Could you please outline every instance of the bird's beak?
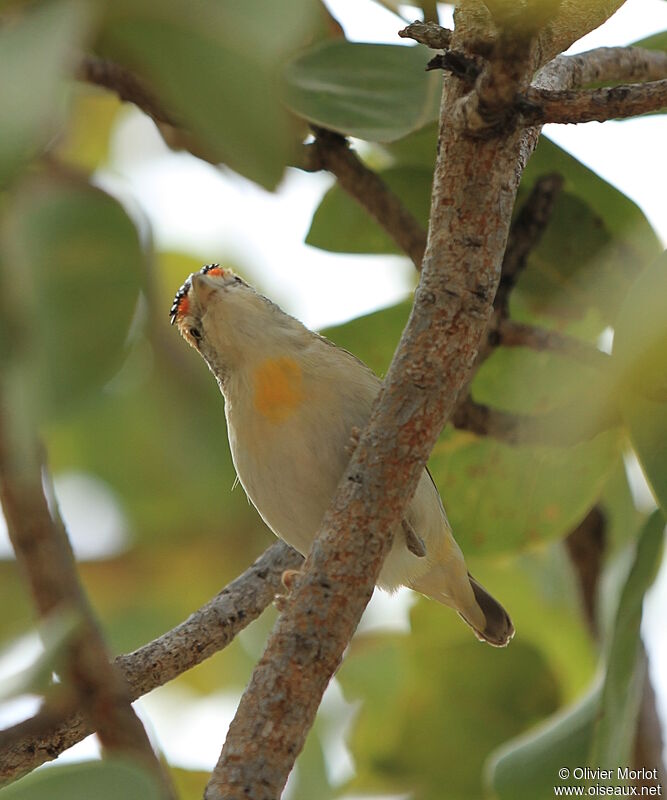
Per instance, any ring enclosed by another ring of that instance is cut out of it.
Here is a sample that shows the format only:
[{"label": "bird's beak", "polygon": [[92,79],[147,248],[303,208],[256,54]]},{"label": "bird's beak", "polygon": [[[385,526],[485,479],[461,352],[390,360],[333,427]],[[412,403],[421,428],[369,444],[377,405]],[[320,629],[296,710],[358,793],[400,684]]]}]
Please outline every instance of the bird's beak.
[{"label": "bird's beak", "polygon": [[195,296],[197,303],[202,310],[206,309],[213,295],[218,289],[214,281],[205,274],[195,273],[192,277],[192,290]]}]

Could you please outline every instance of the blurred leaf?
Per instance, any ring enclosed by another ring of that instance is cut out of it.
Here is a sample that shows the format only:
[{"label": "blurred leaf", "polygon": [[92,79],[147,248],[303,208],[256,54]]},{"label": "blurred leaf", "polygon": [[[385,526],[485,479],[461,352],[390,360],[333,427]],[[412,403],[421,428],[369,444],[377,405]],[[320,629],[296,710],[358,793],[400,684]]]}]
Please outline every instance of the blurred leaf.
[{"label": "blurred leaf", "polygon": [[15,783],[0,790],[0,799],[5,800],[35,800],[41,798],[52,800],[115,800],[121,797],[125,800],[160,800],[163,796],[153,777],[143,769],[131,762],[112,759],[102,761],[92,761],[53,767],[31,773]]},{"label": "blurred leaf", "polygon": [[[491,755],[486,771],[488,784],[497,800],[552,800],[555,785],[569,785],[567,777],[559,776],[559,769],[565,768],[571,771],[586,764],[595,717],[598,710],[601,691],[599,684],[577,703],[561,711],[543,725],[508,743]],[[580,782],[573,780],[574,786]]]},{"label": "blurred leaf", "polygon": [[169,772],[177,793],[178,800],[200,800],[204,795],[204,791],[210,779],[210,772],[171,767]]},{"label": "blurred leaf", "polygon": [[663,510],[667,512],[667,316],[665,312],[665,298],[667,294],[667,252],[639,277],[627,295],[616,322],[613,355],[613,361],[618,375],[620,406],[629,428],[632,442],[657,500]]},{"label": "blurred leaf", "polygon": [[556,201],[551,222],[538,246],[530,254],[527,265],[518,282],[512,305],[513,311],[520,317],[535,315],[567,320],[584,316],[589,308],[599,309],[605,324],[612,323],[619,307],[636,276],[661,251],[659,239],[636,204],[548,139],[542,137],[523,174],[517,208],[539,176],[557,172],[565,179],[563,190]]},{"label": "blurred leaf", "polygon": [[16,292],[23,295],[23,318],[31,321],[27,330],[40,371],[39,400],[43,409],[50,413],[66,411],[104,385],[120,365],[131,320],[136,310],[143,258],[136,231],[128,216],[117,202],[99,190],[65,179],[40,177],[23,186],[10,209],[5,238],[7,280],[16,286]]},{"label": "blurred leaf", "polygon": [[606,530],[608,538],[607,545],[610,554],[622,547],[626,546],[629,540],[635,540],[640,528],[646,520],[646,514],[637,509],[629,486],[623,461],[619,459],[612,471],[602,493],[600,500],[602,509],[605,516]]},{"label": "blurred leaf", "polygon": [[253,0],[242,5],[203,0],[193,16],[190,4],[181,0],[171,0],[165,3],[147,2],[137,9],[132,3],[122,3],[110,9],[100,43],[102,53],[127,65],[147,81],[166,107],[203,143],[207,158],[224,162],[243,175],[270,189],[275,188],[297,144],[293,122],[282,104],[279,82],[281,62],[296,48],[312,41],[324,29],[319,7],[311,0],[299,0],[286,6],[271,0]]},{"label": "blurred leaf", "polygon": [[68,647],[75,632],[81,621],[80,616],[72,610],[52,613],[40,626],[40,635],[44,648],[43,652],[39,656],[29,667],[0,681],[0,700],[27,693],[44,694],[53,687],[53,672],[61,672]]},{"label": "blurred leaf", "polygon": [[481,766],[487,754],[512,731],[516,732],[553,710],[558,701],[558,683],[539,652],[529,643],[515,640],[506,651],[480,646],[454,614],[432,602],[420,602],[413,612],[413,633],[409,636],[360,636],[354,640],[338,676],[348,699],[363,698],[351,743],[358,771],[350,786],[356,791],[413,792],[414,800],[471,800],[482,797]]},{"label": "blurred leaf", "polygon": [[64,134],[56,146],[55,151],[60,159],[66,163],[90,173],[102,165],[107,160],[112,129],[122,106],[120,101],[113,93],[76,83],[72,93],[70,112]]},{"label": "blurred leaf", "polygon": [[[597,667],[598,652],[580,608],[578,582],[573,574],[571,563],[560,542],[553,542],[545,546],[535,547],[514,555],[500,558],[480,557],[465,553],[469,570],[503,605],[509,612],[517,632],[511,646],[518,640],[536,647],[541,653],[549,667],[558,678],[561,702],[575,701],[588,687]],[[465,628],[461,628],[461,636],[469,635]]]},{"label": "blurred leaf", "polygon": [[635,559],[621,594],[607,657],[607,666],[589,762],[592,766],[605,764],[622,766],[630,764],[635,737],[644,679],[644,663],[640,656],[640,627],[644,595],[654,580],[659,564],[664,539],[665,519],[660,511],[655,511],[644,526],[637,543]]},{"label": "blurred leaf", "polygon": [[458,542],[466,553],[487,554],[520,549],[566,535],[583,517],[596,500],[619,454],[620,442],[615,431],[600,435],[592,440],[568,447],[528,446],[512,446],[487,438],[479,439],[465,432],[446,429],[434,449],[428,466],[440,491]]},{"label": "blurred leaf", "polygon": [[633,43],[632,44],[633,47],[641,47],[643,48],[667,51],[667,30],[644,38]]},{"label": "blurred leaf", "polygon": [[412,165],[426,168],[432,176],[434,169],[438,137],[438,126],[437,122],[432,122],[415,131],[399,139],[382,145],[382,150],[390,155],[396,166],[405,166]]},{"label": "blurred leaf", "polygon": [[[332,252],[397,254],[404,255],[391,238],[371,216],[336,183],[324,196],[313,217],[310,229],[306,238],[306,243]],[[405,206],[426,229],[429,215],[432,172],[424,168],[412,166],[399,166],[380,171],[379,176],[401,200]]]},{"label": "blurred leaf", "polygon": [[439,106],[441,80],[439,76],[423,71],[432,54],[427,48],[355,43],[344,41],[335,41],[318,45],[299,55],[286,66],[287,104],[298,114],[317,124],[342,133],[373,141],[393,141],[437,118]]},{"label": "blurred leaf", "polygon": [[336,344],[347,349],[367,364],[377,375],[382,376],[388,367],[401,334],[409,315],[412,303],[410,300],[354,319],[340,325],[323,330],[323,334]]},{"label": "blurred leaf", "polygon": [[329,782],[321,737],[321,733],[324,726],[322,716],[318,714],[315,723],[309,733],[303,749],[296,762],[296,774],[290,777],[290,796],[296,800],[309,800],[313,798],[320,800],[331,800],[338,795]]},{"label": "blurred leaf", "polygon": [[89,7],[81,2],[54,2],[24,10],[13,19],[6,20],[0,29],[0,73],[5,77],[0,83],[0,186],[6,183],[21,167],[31,157],[48,142],[61,120],[65,97],[63,80],[72,65],[75,51],[81,49],[89,18]]},{"label": "blurred leaf", "polygon": [[553,797],[554,786],[567,783],[557,772],[563,766],[571,770],[588,764],[592,767],[611,768],[630,764],[643,678],[643,664],[639,658],[639,634],[643,598],[655,575],[663,539],[664,519],[659,512],[655,512],[643,529],[638,541],[635,559],[623,586],[609,643],[604,678],[596,681],[583,698],[571,707],[562,710],[544,725],[506,744],[490,757],[487,771],[489,783],[499,800],[546,800]]}]

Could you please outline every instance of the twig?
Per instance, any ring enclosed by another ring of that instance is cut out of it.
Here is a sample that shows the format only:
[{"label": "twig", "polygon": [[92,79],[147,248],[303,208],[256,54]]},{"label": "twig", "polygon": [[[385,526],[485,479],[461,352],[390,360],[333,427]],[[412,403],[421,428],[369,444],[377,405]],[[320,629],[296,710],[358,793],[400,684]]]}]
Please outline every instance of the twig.
[{"label": "twig", "polygon": [[569,335],[503,318],[495,329],[496,338],[494,343],[508,347],[525,347],[540,351],[547,350],[560,353],[588,365],[601,369],[608,369],[610,360],[608,355],[587,342]]},{"label": "twig", "polygon": [[[250,567],[209,602],[176,627],[132,653],[119,656],[114,662],[124,676],[129,688],[130,699],[134,700],[169,681],[223,649],[271,603],[280,586],[281,575],[285,570],[298,568],[303,562],[302,556],[281,541],[270,546]],[[0,752],[0,782],[17,778],[48,760],[52,759],[92,732],[93,728],[81,713],[70,715],[41,735],[36,735],[28,720],[26,733],[23,724],[2,733]],[[43,715],[51,723],[54,712],[45,705],[31,724],[41,728]]]},{"label": "twig", "polygon": [[452,33],[450,29],[445,28],[434,22],[424,22],[417,20],[398,31],[398,36],[402,38],[410,38],[432,49],[448,49],[451,43]]},{"label": "twig", "polygon": [[603,432],[621,424],[621,418],[614,406],[607,407],[593,419],[580,417],[581,405],[577,402],[569,403],[543,414],[520,414],[508,412],[475,402],[470,396],[466,396],[457,406],[451,417],[451,422],[456,428],[472,432],[481,437],[488,437],[512,445],[540,445],[562,447],[572,446],[591,439]]},{"label": "twig", "polygon": [[506,316],[509,310],[509,296],[526,265],[528,256],[538,244],[549,223],[556,200],[563,186],[563,177],[555,173],[539,177],[529,195],[521,207],[512,224],[502,264],[500,281],[494,302],[494,309],[499,315]]},{"label": "twig", "polygon": [[580,123],[625,118],[661,110],[667,106],[667,79],[633,84],[625,84],[603,89],[568,91],[553,91],[528,88],[517,102],[517,108],[524,124],[531,125],[538,123]]},{"label": "twig", "polygon": [[7,426],[14,417],[13,409],[4,407],[0,430],[0,496],[9,534],[19,565],[25,574],[40,616],[46,619],[55,612],[71,611],[75,616],[78,625],[68,644],[64,679],[73,690],[93,729],[97,731],[102,746],[108,751],[139,759],[159,780],[164,797],[174,797],[173,790],[153,751],[143,726],[131,707],[127,687],[122,677],[109,662],[103,638],[78,578],[71,548],[64,528],[52,518],[42,486],[40,463],[28,435],[25,441],[10,434]]},{"label": "twig", "polygon": [[310,171],[326,169],[336,177],[340,186],[374,218],[392,238],[400,249],[409,256],[418,270],[420,270],[426,242],[426,234],[420,224],[378,175],[366,166],[349,147],[344,137],[327,130],[315,128],[315,142],[305,146],[302,167]]},{"label": "twig", "polygon": [[163,107],[158,99],[142,80],[129,70],[122,66],[109,60],[90,55],[85,55],[79,64],[76,77],[80,80],[111,90],[123,101],[133,103],[156,122],[176,126],[180,125],[174,116]]},{"label": "twig", "polygon": [[578,525],[564,540],[568,555],[578,581],[580,595],[586,621],[590,631],[595,638],[598,634],[599,630],[597,618],[597,600],[598,584],[602,569],[607,542],[606,525],[606,519],[599,506],[595,505]]}]

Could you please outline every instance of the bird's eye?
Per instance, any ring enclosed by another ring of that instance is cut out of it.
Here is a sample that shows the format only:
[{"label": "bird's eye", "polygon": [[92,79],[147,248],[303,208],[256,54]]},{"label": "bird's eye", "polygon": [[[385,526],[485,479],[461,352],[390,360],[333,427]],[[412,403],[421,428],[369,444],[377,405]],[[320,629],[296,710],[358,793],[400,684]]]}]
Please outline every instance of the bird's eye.
[{"label": "bird's eye", "polygon": [[190,327],[189,329],[189,333],[192,338],[197,342],[201,341],[202,337],[202,335],[200,329],[196,327]]}]

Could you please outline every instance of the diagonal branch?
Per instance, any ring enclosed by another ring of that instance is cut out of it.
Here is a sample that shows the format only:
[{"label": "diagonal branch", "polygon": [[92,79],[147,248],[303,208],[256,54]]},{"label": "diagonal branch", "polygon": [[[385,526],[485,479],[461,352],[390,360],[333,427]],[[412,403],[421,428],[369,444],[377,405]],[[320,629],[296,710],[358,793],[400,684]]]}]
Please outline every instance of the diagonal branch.
[{"label": "diagonal branch", "polygon": [[409,256],[418,270],[420,270],[426,244],[426,234],[421,225],[405,207],[402,202],[377,174],[366,166],[349,147],[345,138],[339,134],[320,128],[315,128],[315,141],[305,146],[303,168],[311,171],[326,169],[336,177],[339,185],[373,217],[389,235],[401,250]]},{"label": "diagonal branch", "polygon": [[[303,562],[302,556],[281,541],[270,546],[246,571],[228,585],[214,598],[173,629],[133,652],[116,658],[115,663],[128,684],[130,699],[134,700],[169,681],[223,649],[269,605],[280,588],[282,573],[288,569],[297,569]],[[0,783],[17,778],[53,758],[94,731],[91,723],[79,712],[64,716],[45,705],[35,718],[0,733]]]},{"label": "diagonal branch", "polygon": [[51,515],[43,489],[41,464],[30,436],[17,436],[15,428],[10,434],[8,424],[15,419],[14,409],[5,406],[2,410],[2,424],[0,428],[0,498],[18,563],[26,577],[40,616],[46,620],[55,613],[72,613],[78,623],[67,644],[63,689],[73,693],[105,750],[140,760],[157,778],[162,788],[162,797],[174,797],[173,790],[153,751],[143,726],[131,707],[127,687],[119,672],[110,664],[103,638],[78,578],[74,559],[64,526]]}]

